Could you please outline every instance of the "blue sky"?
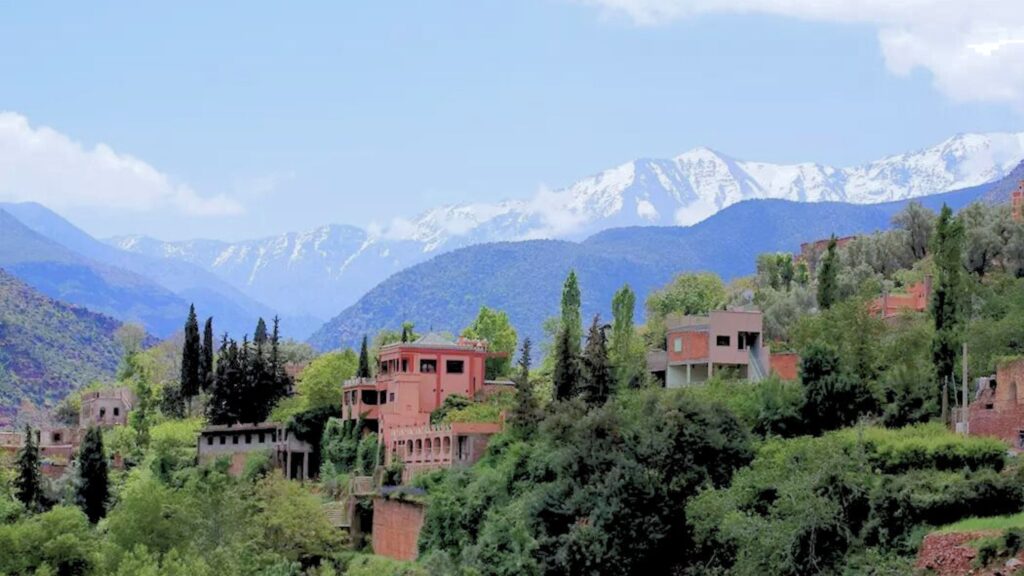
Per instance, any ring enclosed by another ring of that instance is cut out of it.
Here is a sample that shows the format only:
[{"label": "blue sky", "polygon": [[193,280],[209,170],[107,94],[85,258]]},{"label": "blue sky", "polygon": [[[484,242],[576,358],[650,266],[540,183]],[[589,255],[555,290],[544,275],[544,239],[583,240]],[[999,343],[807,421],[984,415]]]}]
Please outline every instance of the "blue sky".
[{"label": "blue sky", "polygon": [[1024,123],[1013,98],[951,91],[947,71],[924,61],[899,74],[882,38],[892,19],[805,16],[763,10],[641,16],[623,1],[585,3],[557,0],[473,1],[286,4],[181,2],[155,9],[147,3],[4,4],[0,18],[0,108],[26,120],[18,134],[32,136],[45,125],[90,152],[99,142],[152,168],[140,199],[132,197],[131,179],[91,180],[71,191],[22,165],[16,178],[0,179],[0,199],[39,199],[98,236],[141,232],[165,239],[255,237],[330,223],[363,225],[415,214],[437,204],[529,196],[540,186],[556,187],[636,157],[668,157],[702,144],[738,158],[783,162],[811,161],[847,165],[930,145],[961,131],[1019,131]]}]

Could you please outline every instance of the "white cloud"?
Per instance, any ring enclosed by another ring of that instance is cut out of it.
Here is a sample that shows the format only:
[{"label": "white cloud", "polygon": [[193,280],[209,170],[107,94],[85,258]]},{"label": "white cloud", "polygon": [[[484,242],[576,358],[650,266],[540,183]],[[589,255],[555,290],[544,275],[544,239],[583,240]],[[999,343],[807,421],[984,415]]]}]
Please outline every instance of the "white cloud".
[{"label": "white cloud", "polygon": [[61,133],[47,127],[32,127],[26,117],[12,112],[0,112],[0,199],[11,201],[37,201],[51,208],[98,207],[135,212],[149,212],[168,209],[195,216],[214,216],[239,213],[243,208],[237,201],[224,195],[202,196],[186,185],[174,182],[167,176],[145,162],[129,155],[118,153],[105,144],[98,144],[90,150]]},{"label": "white cloud", "polygon": [[677,19],[711,13],[768,14],[814,21],[867,24],[877,28],[879,44],[889,70],[902,76],[920,67],[932,73],[936,87],[954,100],[1007,102],[1020,109],[1024,109],[1024,35],[1024,5],[1021,0],[579,0],[586,4],[600,6],[611,14],[625,14],[641,25],[653,25]]}]

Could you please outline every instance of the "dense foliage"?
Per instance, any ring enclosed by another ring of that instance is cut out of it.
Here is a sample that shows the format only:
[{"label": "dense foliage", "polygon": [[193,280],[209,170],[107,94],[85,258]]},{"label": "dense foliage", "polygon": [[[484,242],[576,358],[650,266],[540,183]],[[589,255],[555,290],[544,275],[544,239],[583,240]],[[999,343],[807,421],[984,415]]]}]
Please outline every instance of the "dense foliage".
[{"label": "dense foliage", "polygon": [[688,564],[690,528],[684,506],[703,484],[726,484],[733,470],[749,461],[751,453],[747,434],[737,420],[717,405],[693,402],[680,391],[649,390],[590,409],[578,400],[551,405],[534,438],[526,439],[510,434],[494,439],[487,456],[474,469],[435,474],[421,481],[430,488],[430,504],[419,545],[427,557],[440,555],[486,574],[603,573],[664,573]]}]

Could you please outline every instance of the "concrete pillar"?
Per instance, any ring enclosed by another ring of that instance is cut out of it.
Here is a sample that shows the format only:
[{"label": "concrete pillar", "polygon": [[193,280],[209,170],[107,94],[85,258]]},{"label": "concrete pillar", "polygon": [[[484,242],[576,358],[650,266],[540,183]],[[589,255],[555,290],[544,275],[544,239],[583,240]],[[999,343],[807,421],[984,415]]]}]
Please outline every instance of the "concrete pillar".
[{"label": "concrete pillar", "polygon": [[710,380],[713,375],[713,362],[709,361],[708,364],[707,378]]},{"label": "concrete pillar", "polygon": [[689,385],[692,383],[692,379],[691,375],[692,365],[688,364],[686,366],[686,384]]},{"label": "concrete pillar", "polygon": [[291,472],[292,454],[290,450],[286,450],[286,464],[285,471],[284,475],[286,479],[291,479]]},{"label": "concrete pillar", "polygon": [[309,467],[310,453],[306,451],[303,455],[304,466],[303,477],[303,481],[308,481],[310,476],[309,475]]}]

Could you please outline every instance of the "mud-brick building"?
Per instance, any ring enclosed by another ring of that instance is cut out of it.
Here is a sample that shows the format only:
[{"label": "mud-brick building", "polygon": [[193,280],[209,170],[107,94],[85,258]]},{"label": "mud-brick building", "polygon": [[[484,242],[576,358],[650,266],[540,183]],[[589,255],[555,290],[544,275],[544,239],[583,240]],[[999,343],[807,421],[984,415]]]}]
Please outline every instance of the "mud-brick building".
[{"label": "mud-brick building", "polygon": [[1024,357],[999,364],[995,378],[981,379],[975,392],[975,396],[968,410],[968,431],[969,435],[989,436],[1001,439],[1016,450],[1024,450]]},{"label": "mud-brick building", "polygon": [[236,476],[243,472],[246,460],[254,453],[263,452],[268,454],[274,467],[283,471],[286,478],[306,481],[315,470],[311,470],[313,449],[311,445],[299,439],[282,424],[273,422],[252,424],[212,425],[201,430],[198,440],[198,459],[200,464],[206,464],[225,457],[230,461],[229,473]]},{"label": "mud-brick building", "polygon": [[128,415],[136,401],[134,394],[128,387],[116,387],[90,391],[83,394],[81,398],[80,420],[79,425],[83,428],[97,426],[105,428],[126,425],[128,421]]},{"label": "mud-brick building", "polygon": [[654,351],[647,356],[648,369],[670,388],[705,382],[718,372],[726,370],[740,378],[755,381],[761,380],[768,375],[770,367],[769,351],[763,340],[763,317],[759,310],[723,310],[710,312],[707,316],[680,316],[667,319],[667,350]]}]

